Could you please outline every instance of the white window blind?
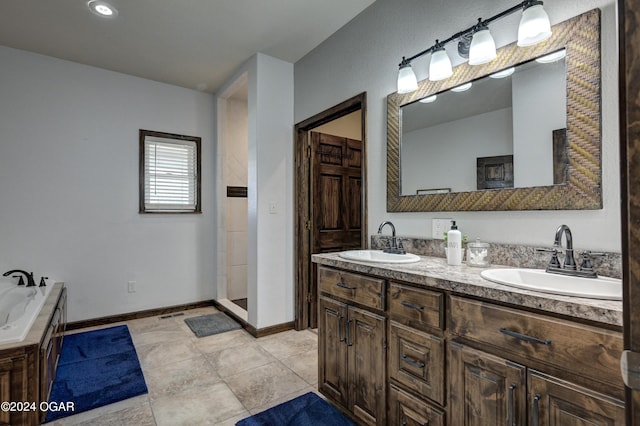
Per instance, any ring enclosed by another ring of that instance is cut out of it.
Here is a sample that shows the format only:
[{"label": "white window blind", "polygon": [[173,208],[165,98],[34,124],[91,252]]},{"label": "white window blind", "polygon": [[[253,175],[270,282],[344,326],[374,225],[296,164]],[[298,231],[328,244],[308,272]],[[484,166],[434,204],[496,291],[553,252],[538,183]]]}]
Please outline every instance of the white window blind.
[{"label": "white window blind", "polygon": [[152,136],[146,136],[144,142],[144,206],[146,211],[196,211],[198,203],[198,179],[197,160],[198,151],[196,141],[168,139]]}]

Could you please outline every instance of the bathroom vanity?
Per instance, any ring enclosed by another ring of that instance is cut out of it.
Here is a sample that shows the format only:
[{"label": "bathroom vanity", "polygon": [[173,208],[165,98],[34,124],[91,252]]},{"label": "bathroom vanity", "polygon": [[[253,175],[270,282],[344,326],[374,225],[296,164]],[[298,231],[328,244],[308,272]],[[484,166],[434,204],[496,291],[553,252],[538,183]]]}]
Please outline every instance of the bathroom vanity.
[{"label": "bathroom vanity", "polygon": [[0,344],[0,402],[8,402],[17,404],[9,410],[1,409],[0,414],[0,425],[22,425],[26,426],[39,425],[45,418],[47,412],[41,410],[41,402],[47,402],[56,371],[66,325],[66,289],[62,283],[56,283],[51,290],[40,312],[33,323],[24,340],[17,342]]},{"label": "bathroom vanity", "polygon": [[449,267],[443,258],[422,257],[420,262],[402,265],[376,264],[346,260],[335,254],[318,254],[311,258],[318,264],[319,312],[319,391],[363,425],[513,425],[624,424],[624,389],[619,366],[623,347],[621,302],[562,296],[512,288],[485,280],[480,275],[482,269],[463,266]]}]

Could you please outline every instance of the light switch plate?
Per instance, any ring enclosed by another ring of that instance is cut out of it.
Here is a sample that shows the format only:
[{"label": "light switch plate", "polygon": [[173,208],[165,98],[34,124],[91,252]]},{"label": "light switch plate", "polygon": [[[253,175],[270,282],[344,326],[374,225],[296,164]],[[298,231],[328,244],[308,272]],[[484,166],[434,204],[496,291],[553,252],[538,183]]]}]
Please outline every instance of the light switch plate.
[{"label": "light switch plate", "polygon": [[449,219],[432,219],[432,238],[437,239],[444,240],[444,233],[451,229],[451,223],[452,219],[448,218]]}]

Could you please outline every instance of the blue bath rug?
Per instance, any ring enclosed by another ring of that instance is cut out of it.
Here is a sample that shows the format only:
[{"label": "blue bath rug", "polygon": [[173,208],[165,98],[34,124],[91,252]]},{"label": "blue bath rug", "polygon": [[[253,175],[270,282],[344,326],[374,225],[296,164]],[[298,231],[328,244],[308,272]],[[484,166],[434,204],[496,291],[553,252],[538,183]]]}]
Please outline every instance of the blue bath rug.
[{"label": "blue bath rug", "polygon": [[294,399],[271,408],[267,410],[237,422],[235,426],[325,426],[356,426],[353,422],[346,417],[337,409],[321,398],[313,392],[310,392]]},{"label": "blue bath rug", "polygon": [[147,388],[135,349],[127,325],[114,327],[65,336],[56,375],[48,401],[58,407],[61,402],[66,407],[68,402],[73,402],[73,411],[49,411],[44,422],[48,422],[123,400],[142,394],[147,393]]}]

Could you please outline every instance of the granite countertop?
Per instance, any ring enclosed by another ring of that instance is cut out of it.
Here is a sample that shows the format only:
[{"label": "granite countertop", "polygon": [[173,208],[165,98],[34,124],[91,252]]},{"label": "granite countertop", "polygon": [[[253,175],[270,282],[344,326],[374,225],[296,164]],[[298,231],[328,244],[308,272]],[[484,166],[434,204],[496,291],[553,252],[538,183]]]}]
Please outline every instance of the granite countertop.
[{"label": "granite countertop", "polygon": [[[622,327],[622,301],[600,300],[536,292],[507,286],[488,281],[480,276],[481,271],[488,268],[476,268],[465,265],[457,266],[449,266],[444,258],[421,256],[420,262],[407,264],[371,263],[354,261],[340,258],[337,253],[312,254],[312,261],[316,263],[352,271],[449,291],[459,294],[468,295],[534,309],[597,322],[615,326]],[[507,266],[493,265],[489,268],[509,268]]]}]

